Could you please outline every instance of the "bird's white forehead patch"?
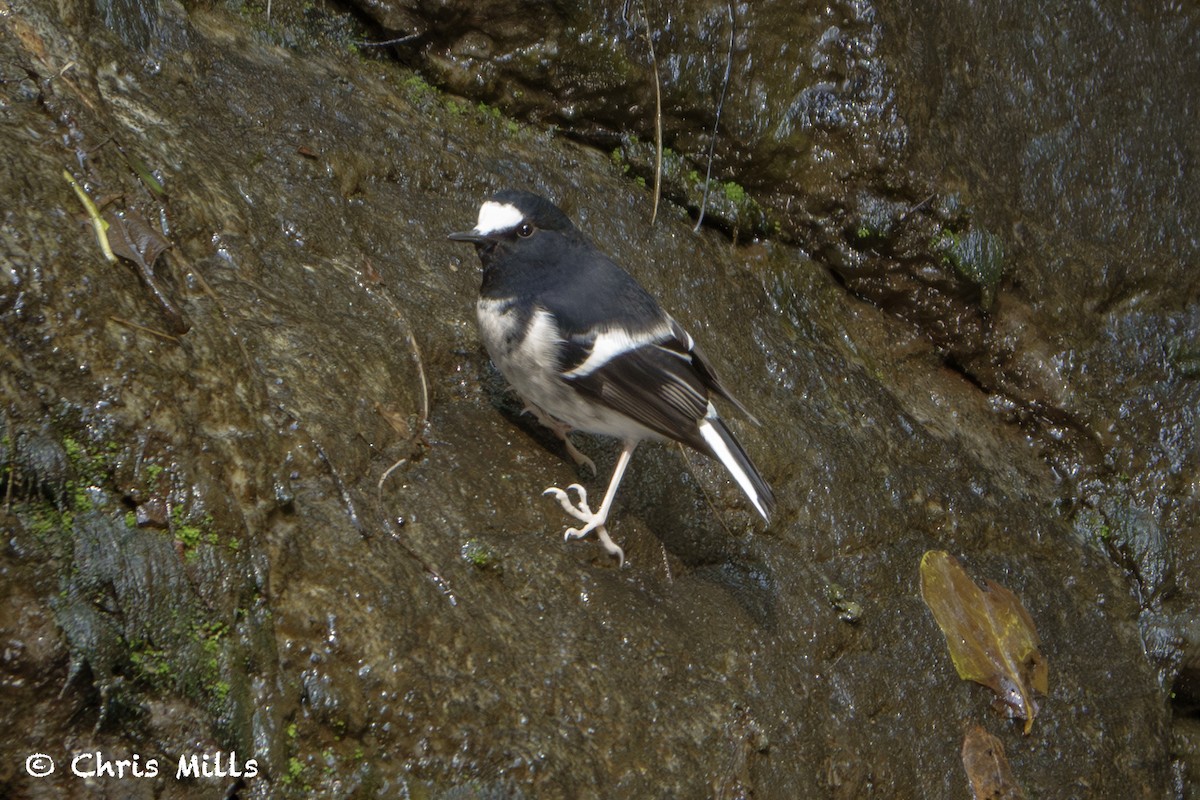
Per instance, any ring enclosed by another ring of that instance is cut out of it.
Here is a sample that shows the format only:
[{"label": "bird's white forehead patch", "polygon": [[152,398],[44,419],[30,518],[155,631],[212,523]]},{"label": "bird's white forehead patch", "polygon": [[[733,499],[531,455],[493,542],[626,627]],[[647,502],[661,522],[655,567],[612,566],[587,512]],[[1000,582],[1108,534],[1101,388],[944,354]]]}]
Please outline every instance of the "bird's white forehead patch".
[{"label": "bird's white forehead patch", "polygon": [[515,228],[523,219],[523,213],[512,204],[500,203],[490,200],[483,203],[480,209],[477,223],[474,233],[485,236],[494,233]]}]

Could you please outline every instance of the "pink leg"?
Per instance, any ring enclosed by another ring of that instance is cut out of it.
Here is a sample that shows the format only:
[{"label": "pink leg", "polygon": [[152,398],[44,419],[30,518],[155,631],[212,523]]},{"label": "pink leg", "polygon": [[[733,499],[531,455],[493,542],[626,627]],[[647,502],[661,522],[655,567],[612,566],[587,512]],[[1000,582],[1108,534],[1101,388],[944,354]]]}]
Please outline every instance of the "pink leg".
[{"label": "pink leg", "polygon": [[623,475],[637,446],[638,441],[626,442],[615,466],[606,494],[598,511],[593,513],[588,505],[586,491],[580,484],[572,484],[567,488],[576,490],[580,497],[578,503],[572,503],[567,492],[556,487],[550,487],[543,493],[555,497],[566,512],[585,524],[580,528],[568,528],[563,536],[565,540],[581,538],[594,530],[607,552],[619,558],[619,563],[623,565],[623,550],[611,540],[606,529],[606,521]]}]

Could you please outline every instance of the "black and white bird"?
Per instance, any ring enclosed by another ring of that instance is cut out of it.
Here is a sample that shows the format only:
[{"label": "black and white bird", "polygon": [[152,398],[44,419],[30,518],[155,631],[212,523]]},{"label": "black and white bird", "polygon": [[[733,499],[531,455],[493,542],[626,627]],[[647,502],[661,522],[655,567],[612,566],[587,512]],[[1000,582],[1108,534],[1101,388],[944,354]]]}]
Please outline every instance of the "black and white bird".
[{"label": "black and white bird", "polygon": [[[605,526],[619,485],[635,448],[644,439],[676,440],[722,462],[761,516],[768,521],[776,501],[770,488],[718,414],[711,398],[723,398],[754,419],[723,385],[690,335],[623,269],[596,248],[552,202],[526,191],[504,190],[482,204],[474,230],[449,234],[450,240],[473,243],[484,267],[477,313],[482,339],[494,363],[541,421],[562,438],[575,461],[595,467],[565,436],[572,429],[619,438],[624,443],[603,501],[595,513],[588,506],[586,490],[579,484],[544,490],[583,526],[566,530],[564,539],[582,538],[594,530],[607,551],[623,562],[623,550],[610,539]],[[569,499],[569,490],[579,493],[578,503]]]}]

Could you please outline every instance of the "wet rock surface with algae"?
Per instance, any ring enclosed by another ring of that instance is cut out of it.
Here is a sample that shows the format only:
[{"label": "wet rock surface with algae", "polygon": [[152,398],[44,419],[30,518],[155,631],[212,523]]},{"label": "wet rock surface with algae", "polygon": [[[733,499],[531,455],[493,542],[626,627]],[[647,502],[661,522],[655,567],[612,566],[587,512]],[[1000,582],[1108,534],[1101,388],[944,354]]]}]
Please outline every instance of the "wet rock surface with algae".
[{"label": "wet rock surface with algae", "polygon": [[[1076,100],[1171,93],[1148,53],[1195,40],[1195,20],[1125,13],[1060,21],[1094,52],[1119,31],[1130,84],[1060,44],[1042,52],[1055,70],[1017,57],[1045,38],[1049,20],[886,15],[860,3],[790,16],[783,3],[736,9],[735,61],[720,127],[712,226],[693,234],[697,182],[728,51],[727,6],[700,4],[649,21],[662,78],[675,185],[652,226],[646,168],[653,93],[642,18],[614,7],[537,17],[528,5],[378,4],[367,9],[389,34],[422,34],[394,49],[426,78],[347,43],[365,24],[335,8],[159,5],[13,3],[0,3],[0,127],[3,522],[0,785],[9,796],[270,797],[964,796],[959,750],[971,723],[996,731],[1026,792],[1043,797],[1166,797],[1186,791],[1190,706],[1167,702],[1178,675],[1194,680],[1197,347],[1194,187],[1178,177],[1192,156],[1167,109],[1136,139],[1118,100],[1086,117]],[[600,494],[614,445],[580,436],[603,475],[579,476],[554,439],[529,421],[489,364],[473,328],[477,261],[443,236],[470,223],[483,196],[508,184],[549,193],[695,333],[763,426],[733,422],[781,499],[768,531],[716,466],[660,444],[641,447],[623,486],[612,531],[629,556],[619,571],[593,542],[562,543],[563,514],[539,490],[579,479]],[[918,589],[918,561],[936,547],[1020,595],[1040,633],[1051,682],[1030,737],[991,712],[987,690],[958,680]],[[69,767],[75,753],[158,762],[158,776],[78,778]],[[222,775],[176,778],[178,759],[221,752]],[[53,775],[32,779],[25,759],[39,751],[56,759]],[[1044,116],[1012,88],[1055,98]],[[95,232],[102,219],[118,255],[108,262]]]}]

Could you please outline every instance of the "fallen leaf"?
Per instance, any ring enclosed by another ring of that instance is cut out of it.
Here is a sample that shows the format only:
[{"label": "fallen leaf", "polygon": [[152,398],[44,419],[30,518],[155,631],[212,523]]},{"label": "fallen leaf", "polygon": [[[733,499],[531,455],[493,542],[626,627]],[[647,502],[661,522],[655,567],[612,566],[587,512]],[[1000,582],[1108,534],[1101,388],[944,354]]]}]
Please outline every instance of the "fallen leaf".
[{"label": "fallen leaf", "polygon": [[1048,665],[1039,650],[1039,639],[1030,615],[1012,592],[988,579],[982,588],[970,578],[956,559],[944,551],[927,551],[922,559],[920,568],[922,597],[945,636],[953,662],[960,677],[986,686],[996,693],[998,702],[1009,714],[1025,720],[1024,733],[1029,734],[1038,709],[1033,692],[1048,693]]},{"label": "fallen leaf", "polygon": [[962,759],[974,800],[1025,800],[1026,796],[1023,790],[1015,781],[1001,741],[980,726],[975,726],[966,733],[962,749]]},{"label": "fallen leaf", "polygon": [[112,249],[115,254],[132,262],[143,272],[152,272],[155,263],[163,251],[171,248],[172,244],[160,233],[153,229],[142,214],[131,209],[121,211],[110,209],[104,213],[104,219],[108,224],[110,233],[109,238]]},{"label": "fallen leaf", "polygon": [[190,326],[154,272],[154,265],[162,253],[172,247],[171,242],[153,228],[141,213],[133,209],[118,209],[110,208],[103,214],[113,254],[133,263],[144,285],[156,300],[167,319],[172,333],[181,335],[187,332]]},{"label": "fallen leaf", "polygon": [[412,431],[408,423],[408,416],[402,413],[376,402],[375,407],[376,412],[384,419],[393,430],[396,433],[403,437],[409,437]]}]

